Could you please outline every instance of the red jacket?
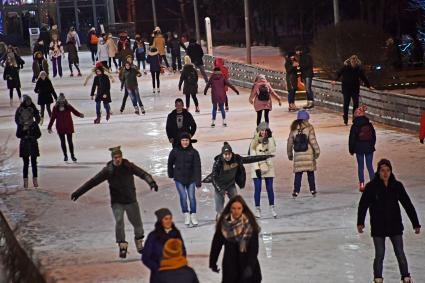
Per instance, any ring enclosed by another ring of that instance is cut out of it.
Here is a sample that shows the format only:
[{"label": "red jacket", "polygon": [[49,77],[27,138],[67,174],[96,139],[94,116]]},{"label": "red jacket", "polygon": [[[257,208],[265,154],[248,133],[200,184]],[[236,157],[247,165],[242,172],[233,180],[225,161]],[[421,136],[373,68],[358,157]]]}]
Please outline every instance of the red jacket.
[{"label": "red jacket", "polygon": [[421,119],[420,126],[419,138],[421,139],[425,139],[425,112],[424,112]]},{"label": "red jacket", "polygon": [[[214,62],[214,67],[219,67],[221,72],[226,80],[230,79],[229,78],[229,73],[228,69],[224,64],[224,59],[222,58],[216,58]],[[228,87],[226,84],[225,89],[226,93],[228,91]]]},{"label": "red jacket", "polygon": [[76,110],[70,105],[69,104],[65,106],[65,110],[63,111],[59,111],[55,105],[53,108],[52,114],[48,127],[50,131],[56,119],[56,129],[58,134],[70,134],[74,133],[74,129],[72,117],[71,112],[75,115],[81,118],[82,114]]}]

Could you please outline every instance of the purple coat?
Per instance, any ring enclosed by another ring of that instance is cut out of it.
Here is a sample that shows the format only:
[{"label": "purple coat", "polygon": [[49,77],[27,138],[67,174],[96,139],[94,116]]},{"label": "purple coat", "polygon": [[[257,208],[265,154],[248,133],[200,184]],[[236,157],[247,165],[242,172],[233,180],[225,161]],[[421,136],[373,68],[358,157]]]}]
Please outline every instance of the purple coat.
[{"label": "purple coat", "polygon": [[206,95],[207,91],[211,86],[211,93],[212,93],[211,97],[213,105],[214,104],[221,103],[225,103],[226,99],[226,86],[230,87],[231,88],[238,94],[239,94],[238,90],[231,84],[226,80],[224,76],[221,72],[215,71],[211,76],[206,86],[204,91],[204,95]]}]

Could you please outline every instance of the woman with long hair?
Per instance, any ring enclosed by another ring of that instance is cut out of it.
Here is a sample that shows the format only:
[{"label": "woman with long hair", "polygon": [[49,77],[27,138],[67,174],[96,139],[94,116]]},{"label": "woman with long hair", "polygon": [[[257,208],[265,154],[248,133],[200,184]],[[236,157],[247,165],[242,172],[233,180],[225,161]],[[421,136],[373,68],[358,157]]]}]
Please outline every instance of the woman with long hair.
[{"label": "woman with long hair", "polygon": [[19,100],[21,99],[21,86],[19,73],[20,69],[17,65],[16,60],[12,59],[13,58],[8,58],[6,62],[6,66],[5,66],[3,75],[3,79],[7,81],[7,87],[9,90],[10,102],[10,106],[13,106],[13,89],[17,89],[16,90]]},{"label": "woman with long hair", "polygon": [[43,123],[45,110],[47,110],[48,116],[51,117],[51,109],[50,105],[55,101],[53,100],[57,100],[57,95],[51,81],[48,77],[47,73],[45,71],[41,71],[38,78],[34,91],[34,92],[38,94],[38,105],[40,105],[41,111],[41,118],[40,125],[44,124]]},{"label": "woman with long hair", "polygon": [[221,214],[216,225],[216,231],[212,243],[209,261],[210,270],[218,273],[220,271],[217,265],[217,261],[223,245],[224,245],[224,254],[222,264],[222,283],[259,283],[262,279],[261,271],[258,259],[259,239],[260,228],[253,214],[244,200],[241,195],[235,195],[228,203]]},{"label": "woman with long hair", "polygon": [[161,56],[156,48],[152,47],[151,47],[146,60],[150,65],[150,70],[152,79],[153,93],[160,93],[160,83],[161,63]]},{"label": "woman with long hair", "polygon": [[62,76],[62,63],[61,65],[63,54],[64,56],[64,50],[62,44],[62,43],[59,39],[57,34],[53,34],[52,39],[49,46],[49,55],[51,62],[52,60],[53,68],[53,75],[54,79],[58,73],[61,78]]}]

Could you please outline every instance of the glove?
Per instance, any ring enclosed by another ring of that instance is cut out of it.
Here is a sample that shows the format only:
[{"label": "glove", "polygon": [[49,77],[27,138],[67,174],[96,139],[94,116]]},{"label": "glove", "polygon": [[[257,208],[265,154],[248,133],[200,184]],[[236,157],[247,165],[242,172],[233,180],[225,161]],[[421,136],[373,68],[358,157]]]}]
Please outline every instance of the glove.
[{"label": "glove", "polygon": [[261,180],[261,170],[260,169],[256,169],[255,172],[255,173],[258,179],[259,177]]},{"label": "glove", "polygon": [[220,270],[217,265],[213,265],[215,266],[210,266],[210,268],[213,272],[218,273],[220,272]]},{"label": "glove", "polygon": [[82,114],[81,113],[80,118],[84,118],[84,114]]},{"label": "glove", "polygon": [[73,194],[72,192],[71,199],[72,201],[76,201],[79,197],[75,191]]},{"label": "glove", "polygon": [[156,183],[152,183],[154,184],[151,184],[151,190],[155,190],[153,191],[158,192],[158,185]]},{"label": "glove", "polygon": [[239,95],[240,94],[239,91],[236,91],[236,94]]},{"label": "glove", "polygon": [[420,143],[423,144],[424,144],[424,139],[420,139]]}]

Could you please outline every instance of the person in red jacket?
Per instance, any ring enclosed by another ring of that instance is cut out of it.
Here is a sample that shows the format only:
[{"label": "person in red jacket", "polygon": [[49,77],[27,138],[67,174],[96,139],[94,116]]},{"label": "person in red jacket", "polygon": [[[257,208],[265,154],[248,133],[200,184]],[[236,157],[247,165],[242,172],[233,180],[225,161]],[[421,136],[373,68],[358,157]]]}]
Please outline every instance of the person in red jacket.
[{"label": "person in red jacket", "polygon": [[424,144],[425,134],[425,112],[423,112],[423,113],[420,124],[420,130],[419,135],[420,143],[423,144]]},{"label": "person in red jacket", "polygon": [[[216,58],[214,62],[214,67],[218,67],[222,73],[225,79],[228,80],[229,78],[229,72],[228,67],[224,65],[224,59],[222,58]],[[225,110],[228,111],[229,109],[227,93],[228,89],[228,87],[226,84],[225,89],[226,95],[225,106]]]},{"label": "person in red jacket", "polygon": [[76,162],[77,160],[74,154],[74,148],[72,138],[72,134],[74,133],[74,129],[72,117],[71,113],[78,117],[83,118],[84,115],[71,106],[66,99],[63,93],[60,93],[58,98],[56,104],[53,109],[51,118],[48,127],[48,132],[52,134],[52,126],[56,119],[56,129],[59,136],[61,142],[61,146],[64,156],[64,162],[68,161],[67,150],[66,146],[65,137],[67,139],[72,161]]}]

